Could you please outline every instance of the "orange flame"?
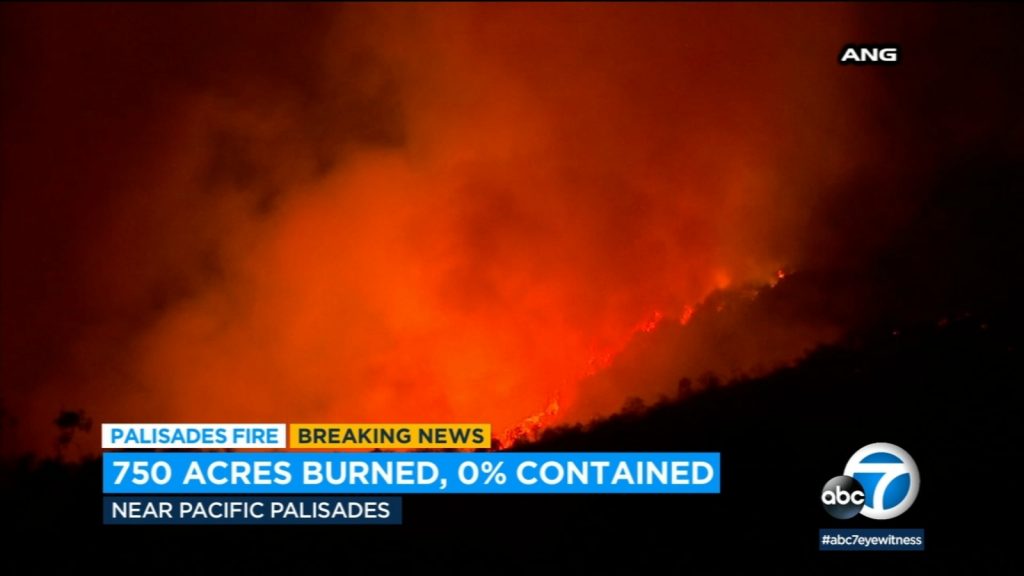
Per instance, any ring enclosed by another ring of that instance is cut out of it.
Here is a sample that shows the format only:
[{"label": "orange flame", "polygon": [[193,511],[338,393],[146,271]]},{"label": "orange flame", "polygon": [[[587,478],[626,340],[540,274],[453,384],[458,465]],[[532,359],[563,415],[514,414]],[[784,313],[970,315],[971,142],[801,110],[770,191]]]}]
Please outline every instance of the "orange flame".
[{"label": "orange flame", "polygon": [[[618,342],[601,350],[593,351],[585,369],[579,376],[580,380],[592,376],[610,366],[614,360],[629,344],[637,334],[653,332],[660,324],[665,317],[663,311],[655,310],[644,320],[634,325],[627,335]],[[499,441],[501,450],[509,448],[518,442],[536,440],[544,429],[551,425],[560,408],[557,395],[545,409],[526,418],[516,425],[506,429]],[[687,305],[683,310],[679,319],[682,325],[687,324],[695,312],[695,306]]]},{"label": "orange flame", "polygon": [[695,309],[692,305],[685,306],[679,319],[680,325],[687,325],[694,315]]},{"label": "orange flame", "polygon": [[521,441],[530,441],[538,439],[542,431],[550,424],[553,419],[560,411],[560,407],[557,395],[555,396],[544,410],[533,415],[525,419],[520,423],[505,431],[502,437],[499,441],[501,449],[506,449],[511,447]]}]

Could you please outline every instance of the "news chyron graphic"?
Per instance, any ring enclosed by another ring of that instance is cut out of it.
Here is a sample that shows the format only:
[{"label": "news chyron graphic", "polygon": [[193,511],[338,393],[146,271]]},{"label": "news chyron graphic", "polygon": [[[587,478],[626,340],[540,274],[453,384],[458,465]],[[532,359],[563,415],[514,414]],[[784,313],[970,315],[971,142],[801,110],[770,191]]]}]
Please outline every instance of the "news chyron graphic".
[{"label": "news chyron graphic", "polygon": [[[103,449],[143,451],[103,453],[104,522],[110,524],[402,524],[402,494],[715,494],[719,492],[719,453],[562,453],[459,452],[490,448],[491,425],[485,424],[103,424]],[[166,452],[185,449],[249,450],[244,452]],[[414,452],[420,449],[450,451]]]}]

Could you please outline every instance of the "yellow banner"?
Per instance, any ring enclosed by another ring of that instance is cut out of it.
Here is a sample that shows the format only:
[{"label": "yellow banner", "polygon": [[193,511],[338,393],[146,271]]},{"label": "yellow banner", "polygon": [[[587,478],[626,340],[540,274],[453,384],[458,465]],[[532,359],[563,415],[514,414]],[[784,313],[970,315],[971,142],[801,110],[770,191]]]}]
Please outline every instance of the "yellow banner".
[{"label": "yellow banner", "polygon": [[491,424],[290,424],[289,429],[289,448],[296,449],[413,449],[436,448],[491,448]]}]

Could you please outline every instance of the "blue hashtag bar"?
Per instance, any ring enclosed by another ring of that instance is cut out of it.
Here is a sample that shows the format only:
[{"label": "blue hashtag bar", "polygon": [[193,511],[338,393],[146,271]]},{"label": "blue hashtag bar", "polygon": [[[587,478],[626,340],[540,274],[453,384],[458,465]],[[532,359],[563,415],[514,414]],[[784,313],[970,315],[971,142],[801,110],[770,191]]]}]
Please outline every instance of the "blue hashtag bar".
[{"label": "blue hashtag bar", "polygon": [[819,551],[923,551],[925,547],[923,529],[887,529],[849,528],[847,529],[820,529],[819,534]]}]

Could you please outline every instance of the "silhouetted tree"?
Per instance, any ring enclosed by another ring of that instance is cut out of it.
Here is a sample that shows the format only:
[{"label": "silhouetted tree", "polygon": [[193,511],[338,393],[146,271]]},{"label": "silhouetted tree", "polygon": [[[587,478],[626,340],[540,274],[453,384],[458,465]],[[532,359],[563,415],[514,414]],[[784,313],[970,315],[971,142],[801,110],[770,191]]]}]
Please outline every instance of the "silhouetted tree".
[{"label": "silhouetted tree", "polygon": [[53,422],[58,428],[58,435],[56,443],[57,455],[58,459],[62,459],[65,448],[70,445],[76,431],[80,431],[87,432],[91,430],[92,422],[91,418],[87,417],[84,410],[70,411],[65,410],[61,412]]},{"label": "silhouetted tree", "polygon": [[698,379],[699,390],[707,390],[715,388],[721,385],[721,379],[715,374],[709,371],[701,375]]},{"label": "silhouetted tree", "polygon": [[642,413],[645,409],[645,403],[640,397],[629,397],[624,403],[621,412],[628,415],[636,415]]},{"label": "silhouetted tree", "polygon": [[681,399],[686,397],[690,395],[693,391],[693,382],[691,378],[687,377],[682,377],[684,378],[680,379],[677,385],[677,398]]}]

